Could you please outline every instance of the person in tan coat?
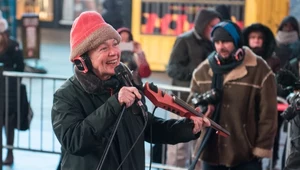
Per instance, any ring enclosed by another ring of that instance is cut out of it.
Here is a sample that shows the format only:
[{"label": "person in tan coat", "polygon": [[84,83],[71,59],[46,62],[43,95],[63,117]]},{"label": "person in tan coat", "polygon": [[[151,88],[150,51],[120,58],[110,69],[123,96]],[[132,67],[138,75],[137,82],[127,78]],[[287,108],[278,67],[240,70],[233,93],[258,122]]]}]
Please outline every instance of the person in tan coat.
[{"label": "person in tan coat", "polygon": [[211,128],[207,129],[206,133],[202,133],[196,144],[195,154],[200,150],[202,151],[200,157],[203,162],[203,170],[227,170],[231,169],[240,170],[261,170],[261,158],[270,158],[272,155],[272,149],[277,127],[277,113],[276,86],[274,74],[265,61],[260,57],[256,55],[247,47],[242,47],[242,39],[241,32],[237,25],[229,21],[224,21],[215,26],[211,34],[212,39],[216,50],[209,55],[207,59],[198,66],[193,73],[190,98],[196,93],[201,94],[213,88],[218,89],[221,93],[221,98],[218,104],[214,106],[214,112],[209,116],[232,134],[226,138],[216,135]]}]

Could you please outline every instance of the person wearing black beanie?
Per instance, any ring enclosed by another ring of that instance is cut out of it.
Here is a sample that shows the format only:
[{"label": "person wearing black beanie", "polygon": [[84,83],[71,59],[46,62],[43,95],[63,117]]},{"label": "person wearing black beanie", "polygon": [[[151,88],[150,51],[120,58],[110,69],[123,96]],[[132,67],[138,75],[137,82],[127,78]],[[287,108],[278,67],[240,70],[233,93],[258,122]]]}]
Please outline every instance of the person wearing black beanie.
[{"label": "person wearing black beanie", "polygon": [[216,25],[211,32],[211,38],[213,42],[215,50],[194,70],[190,88],[191,91],[188,102],[192,99],[195,94],[202,94],[212,89],[217,89],[221,97],[219,102],[214,105],[207,105],[215,111],[211,115],[207,115],[213,120],[217,122],[232,134],[227,138],[217,135],[214,130],[210,128],[206,130],[196,142],[194,153],[194,161],[190,169],[192,169],[194,162],[199,160],[198,158],[203,161],[203,170],[227,170],[231,169],[240,170],[262,170],[261,158],[270,158],[272,155],[272,149],[277,128],[277,99],[275,77],[272,71],[263,59],[252,52],[250,48],[242,46],[243,42],[241,31],[235,23],[228,21],[223,21]]}]

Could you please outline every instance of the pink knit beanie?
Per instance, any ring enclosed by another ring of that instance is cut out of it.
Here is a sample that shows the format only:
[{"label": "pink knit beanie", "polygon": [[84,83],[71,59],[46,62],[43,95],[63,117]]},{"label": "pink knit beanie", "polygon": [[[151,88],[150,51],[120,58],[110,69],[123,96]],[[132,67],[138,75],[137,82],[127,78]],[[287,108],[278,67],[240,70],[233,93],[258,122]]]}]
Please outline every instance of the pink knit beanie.
[{"label": "pink knit beanie", "polygon": [[83,54],[88,51],[98,47],[99,45],[107,40],[112,39],[116,39],[119,43],[121,39],[121,38],[119,34],[112,26],[105,22],[102,16],[98,13],[94,11],[87,11],[82,13],[77,17],[73,23],[70,34],[70,44],[71,52],[70,59],[72,62],[74,58]]}]

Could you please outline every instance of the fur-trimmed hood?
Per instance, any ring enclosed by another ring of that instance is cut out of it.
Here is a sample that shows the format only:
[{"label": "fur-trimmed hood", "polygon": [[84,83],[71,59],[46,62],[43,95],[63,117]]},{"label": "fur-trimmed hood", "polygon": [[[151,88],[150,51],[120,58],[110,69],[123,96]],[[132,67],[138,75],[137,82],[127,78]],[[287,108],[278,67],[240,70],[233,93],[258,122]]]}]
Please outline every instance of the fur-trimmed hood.
[{"label": "fur-trimmed hood", "polygon": [[253,24],[243,30],[244,45],[249,47],[248,38],[249,40],[249,35],[250,33],[258,31],[263,33],[264,38],[263,49],[265,49],[264,54],[260,57],[262,57],[265,59],[272,57],[272,55],[274,52],[276,47],[276,43],[275,38],[272,32],[269,28],[264,25],[259,23],[254,23],[256,24]]}]

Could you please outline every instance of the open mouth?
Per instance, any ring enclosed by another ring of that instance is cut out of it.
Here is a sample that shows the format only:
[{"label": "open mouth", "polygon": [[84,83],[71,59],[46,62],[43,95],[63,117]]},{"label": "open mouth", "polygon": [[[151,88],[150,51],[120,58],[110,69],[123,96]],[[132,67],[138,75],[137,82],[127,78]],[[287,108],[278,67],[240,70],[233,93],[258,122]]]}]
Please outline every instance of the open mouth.
[{"label": "open mouth", "polygon": [[110,64],[114,65],[118,63],[118,60],[116,58],[115,60],[111,60],[107,62],[106,63],[106,64]]}]

